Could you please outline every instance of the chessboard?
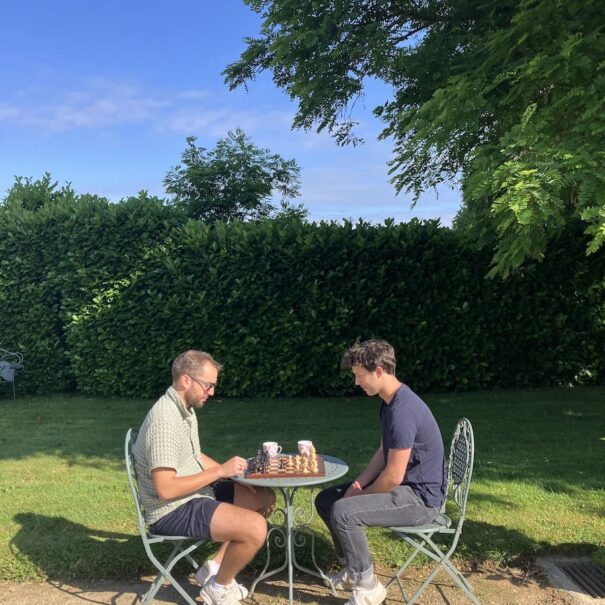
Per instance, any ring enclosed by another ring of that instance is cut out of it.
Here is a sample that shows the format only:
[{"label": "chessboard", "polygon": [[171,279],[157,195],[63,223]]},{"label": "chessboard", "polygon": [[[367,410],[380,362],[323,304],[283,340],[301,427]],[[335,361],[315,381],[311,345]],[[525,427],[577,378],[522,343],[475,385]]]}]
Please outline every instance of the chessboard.
[{"label": "chessboard", "polygon": [[247,470],[244,476],[248,479],[264,479],[298,477],[322,477],[326,476],[324,459],[317,454],[312,457],[286,454],[281,454],[273,457],[259,456],[248,459],[248,465]]}]

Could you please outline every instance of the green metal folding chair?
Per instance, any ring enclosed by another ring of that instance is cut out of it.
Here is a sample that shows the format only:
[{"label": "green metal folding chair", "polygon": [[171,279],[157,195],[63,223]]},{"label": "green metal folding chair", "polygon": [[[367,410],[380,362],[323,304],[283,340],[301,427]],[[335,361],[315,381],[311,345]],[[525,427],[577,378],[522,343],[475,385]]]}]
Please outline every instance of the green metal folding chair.
[{"label": "green metal folding chair", "polygon": [[[468,493],[471,482],[474,458],[474,438],[471,422],[463,417],[456,426],[450,449],[448,468],[447,494],[441,509],[441,514],[431,523],[422,526],[400,527],[390,527],[396,536],[414,548],[413,552],[387,584],[387,588],[396,580],[401,591],[404,601],[408,605],[416,603],[420,595],[429,585],[438,572],[443,569],[464,592],[474,604],[481,605],[468,581],[451,563],[450,558],[455,551],[461,534],[465,516]],[[402,575],[420,552],[437,562],[437,566],[409,600],[401,582]],[[457,523],[446,512],[446,504],[452,500],[458,508]],[[433,539],[437,535],[448,536],[449,548],[438,546]]]},{"label": "green metal folding chair", "polygon": [[[136,511],[138,527],[147,556],[153,564],[159,571],[149,590],[142,598],[142,605],[148,605],[152,603],[164,580],[168,581],[180,594],[189,605],[198,605],[175,579],[171,573],[175,565],[184,557],[191,563],[194,569],[198,570],[198,564],[190,555],[205,541],[179,536],[156,535],[149,532],[145,523],[140,498],[139,487],[133,453],[133,448],[138,432],[129,428],[125,440],[125,460],[129,485],[131,490]],[[163,543],[174,543],[174,548],[164,564],[159,561],[152,549],[152,545],[162,544]]]}]

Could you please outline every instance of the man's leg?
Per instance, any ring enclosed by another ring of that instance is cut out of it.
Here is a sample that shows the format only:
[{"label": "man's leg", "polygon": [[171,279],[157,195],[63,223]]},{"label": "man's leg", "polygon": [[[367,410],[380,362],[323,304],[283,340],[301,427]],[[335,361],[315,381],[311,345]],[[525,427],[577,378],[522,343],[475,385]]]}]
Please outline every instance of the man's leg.
[{"label": "man's leg", "polygon": [[258,512],[266,517],[272,512],[275,504],[275,494],[270,488],[245,486],[235,482],[234,499],[233,503],[237,506]]},{"label": "man's leg", "polygon": [[228,542],[223,552],[219,571],[216,575],[216,583],[223,585],[229,585],[233,580],[236,574],[250,561],[265,542],[267,530],[266,520],[259,513],[225,503],[221,503],[214,512],[210,524],[210,534],[213,540],[219,542]]},{"label": "man's leg", "polygon": [[[240,484],[234,483],[233,488],[233,497],[222,501],[232,503],[236,506],[249,510],[254,511],[267,517],[273,509],[275,502],[275,495],[272,489],[258,487],[253,490]],[[220,566],[229,543],[223,542],[214,556],[213,561]],[[219,499],[222,494],[218,493]]]},{"label": "man's leg", "polygon": [[348,482],[322,490],[315,498],[315,508],[329,530],[331,535],[338,558],[342,563],[344,556],[338,536],[333,529],[331,513],[333,505],[336,501],[340,500],[351,483]]},{"label": "man's leg", "polygon": [[331,523],[347,562],[347,568],[354,582],[363,585],[374,578],[372,562],[364,529],[366,527],[382,527],[410,525],[418,525],[432,520],[440,509],[426,507],[421,499],[407,486],[401,486],[388,493],[359,495],[341,499],[335,502],[331,511]]}]

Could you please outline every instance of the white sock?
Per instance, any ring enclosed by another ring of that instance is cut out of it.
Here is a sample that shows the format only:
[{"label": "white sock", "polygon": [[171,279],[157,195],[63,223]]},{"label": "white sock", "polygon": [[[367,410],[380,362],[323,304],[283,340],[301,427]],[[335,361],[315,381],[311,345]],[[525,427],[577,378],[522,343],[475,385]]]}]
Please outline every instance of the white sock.
[{"label": "white sock", "polygon": [[206,562],[211,573],[211,575],[215,575],[217,574],[221,564],[217,563],[214,559],[210,559],[206,561]]},{"label": "white sock", "polygon": [[221,584],[219,584],[216,580],[216,576],[212,576],[211,581],[213,588],[217,589],[218,590],[224,590],[225,586]]},{"label": "white sock", "polygon": [[376,577],[373,573],[371,576],[363,578],[358,581],[358,585],[363,588],[367,590],[369,590],[373,589],[376,585],[377,579]]}]

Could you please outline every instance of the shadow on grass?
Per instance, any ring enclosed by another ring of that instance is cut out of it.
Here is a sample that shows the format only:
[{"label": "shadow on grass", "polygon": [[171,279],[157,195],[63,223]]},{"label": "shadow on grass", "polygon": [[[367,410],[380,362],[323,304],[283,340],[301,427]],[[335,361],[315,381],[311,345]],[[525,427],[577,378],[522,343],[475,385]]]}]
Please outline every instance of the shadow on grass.
[{"label": "shadow on grass", "polygon": [[503,562],[509,565],[524,567],[538,556],[548,554],[564,553],[571,556],[587,555],[599,545],[588,543],[567,543],[554,545],[546,541],[539,541],[531,539],[525,534],[517,530],[498,525],[494,525],[467,519],[464,524],[463,530],[456,554],[476,564],[493,563]]},{"label": "shadow on grass", "polygon": [[[102,581],[98,588],[98,592],[110,592],[125,581],[140,594],[144,594],[157,571],[147,559],[140,536],[111,531],[97,530],[61,517],[51,517],[30,512],[16,514],[14,519],[20,526],[9,546],[14,557],[26,560],[29,565],[56,590],[77,596],[80,591],[82,600],[96,602],[87,596],[91,591],[91,581]],[[295,589],[298,601],[317,601],[316,588],[320,580],[297,572]],[[258,595],[275,596],[287,596],[287,587],[283,586],[288,574],[284,571],[257,585]],[[188,593],[195,598],[200,590],[191,574],[192,568],[186,561],[182,561],[175,567],[174,574]],[[333,549],[328,539],[315,533],[315,547],[319,564],[326,568],[333,561]],[[251,564],[241,575],[249,586],[266,564],[266,549],[262,549]],[[297,543],[297,558],[302,565],[313,568],[309,532],[303,532],[307,539]],[[272,543],[269,571],[276,568],[284,561],[283,548]],[[200,564],[216,550],[217,544],[208,542],[194,553],[194,557]],[[180,598],[173,588],[165,587],[156,598],[160,602],[178,602]],[[153,549],[162,562],[168,557],[171,547],[166,545],[159,545]]]},{"label": "shadow on grass", "polygon": [[[10,544],[14,557],[24,558],[37,570],[38,574],[51,580],[69,580],[73,579],[92,580],[111,577],[133,579],[141,575],[156,573],[155,569],[146,557],[140,536],[112,531],[97,530],[61,517],[52,517],[30,512],[16,514],[14,519],[20,526]],[[171,548],[166,545],[157,545],[158,559],[167,558]],[[210,543],[198,550],[198,557],[202,560],[213,550],[214,546]],[[177,571],[187,573],[191,566],[181,561],[177,567]]]}]

